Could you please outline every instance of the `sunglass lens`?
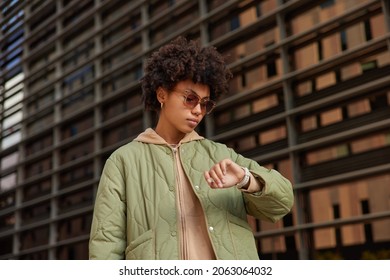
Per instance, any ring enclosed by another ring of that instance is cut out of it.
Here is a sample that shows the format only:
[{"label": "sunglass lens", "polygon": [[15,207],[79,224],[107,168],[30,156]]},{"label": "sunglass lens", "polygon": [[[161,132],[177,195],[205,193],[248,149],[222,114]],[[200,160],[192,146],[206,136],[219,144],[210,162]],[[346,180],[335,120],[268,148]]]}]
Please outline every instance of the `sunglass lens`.
[{"label": "sunglass lens", "polygon": [[186,104],[192,108],[196,107],[199,102],[199,98],[194,94],[188,94],[186,98]]},{"label": "sunglass lens", "polygon": [[213,101],[209,100],[205,102],[206,113],[210,113],[214,108],[215,107],[215,103]]},{"label": "sunglass lens", "polygon": [[190,93],[186,96],[185,103],[188,107],[192,109],[196,107],[199,103],[201,105],[202,109],[206,111],[207,114],[211,112],[214,108],[215,106],[215,102],[211,100],[200,100],[200,99],[196,94]]}]

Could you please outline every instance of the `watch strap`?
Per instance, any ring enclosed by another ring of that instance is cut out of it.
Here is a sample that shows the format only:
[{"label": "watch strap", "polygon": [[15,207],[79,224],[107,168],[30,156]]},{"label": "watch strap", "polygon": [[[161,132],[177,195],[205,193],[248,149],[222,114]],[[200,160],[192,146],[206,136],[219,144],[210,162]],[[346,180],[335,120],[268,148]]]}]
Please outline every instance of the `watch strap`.
[{"label": "watch strap", "polygon": [[245,173],[243,178],[240,182],[236,184],[236,187],[239,189],[241,189],[248,184],[250,177],[250,173],[248,169],[249,168],[244,167],[240,167],[244,170]]}]

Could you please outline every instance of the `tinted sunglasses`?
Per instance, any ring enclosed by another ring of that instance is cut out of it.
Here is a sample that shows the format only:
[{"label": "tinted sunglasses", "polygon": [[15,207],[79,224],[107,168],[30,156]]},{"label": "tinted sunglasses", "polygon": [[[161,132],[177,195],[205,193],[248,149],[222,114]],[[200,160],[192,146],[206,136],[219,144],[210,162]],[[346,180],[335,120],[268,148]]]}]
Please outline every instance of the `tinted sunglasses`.
[{"label": "tinted sunglasses", "polygon": [[184,104],[187,108],[191,109],[195,108],[199,103],[201,107],[201,110],[207,114],[211,113],[212,111],[216,106],[216,102],[206,98],[201,99],[196,93],[190,90],[184,90],[183,92],[175,90],[173,91],[183,94],[184,100]]}]

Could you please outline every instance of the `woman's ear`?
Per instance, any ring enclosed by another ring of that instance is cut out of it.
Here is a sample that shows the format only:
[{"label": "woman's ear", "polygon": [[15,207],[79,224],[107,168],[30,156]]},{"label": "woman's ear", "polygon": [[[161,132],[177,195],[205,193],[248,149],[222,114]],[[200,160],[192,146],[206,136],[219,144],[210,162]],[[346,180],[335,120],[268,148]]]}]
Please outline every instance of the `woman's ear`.
[{"label": "woman's ear", "polygon": [[167,96],[167,92],[164,88],[160,87],[158,87],[156,91],[157,97],[158,100],[160,104],[163,104],[166,100]]}]

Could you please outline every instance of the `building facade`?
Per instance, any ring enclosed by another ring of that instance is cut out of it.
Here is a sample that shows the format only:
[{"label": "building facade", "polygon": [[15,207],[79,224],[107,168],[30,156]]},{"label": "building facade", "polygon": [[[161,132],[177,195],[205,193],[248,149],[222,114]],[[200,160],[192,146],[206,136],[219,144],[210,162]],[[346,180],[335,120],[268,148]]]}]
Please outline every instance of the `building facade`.
[{"label": "building facade", "polygon": [[390,5],[388,0],[263,0],[259,1],[185,0],[82,0],[35,0],[27,1],[3,0],[0,8],[0,259],[87,259],[89,234],[95,193],[103,165],[112,151],[129,141],[146,128],[154,125],[155,117],[143,111],[139,80],[142,76],[144,61],[154,50],[180,35],[216,46],[225,57],[234,75],[229,93],[199,128],[200,133],[214,140],[224,143],[265,166],[277,169],[293,182],[296,200],[292,212],[276,224],[250,219],[262,259],[365,259],[390,258]]}]

